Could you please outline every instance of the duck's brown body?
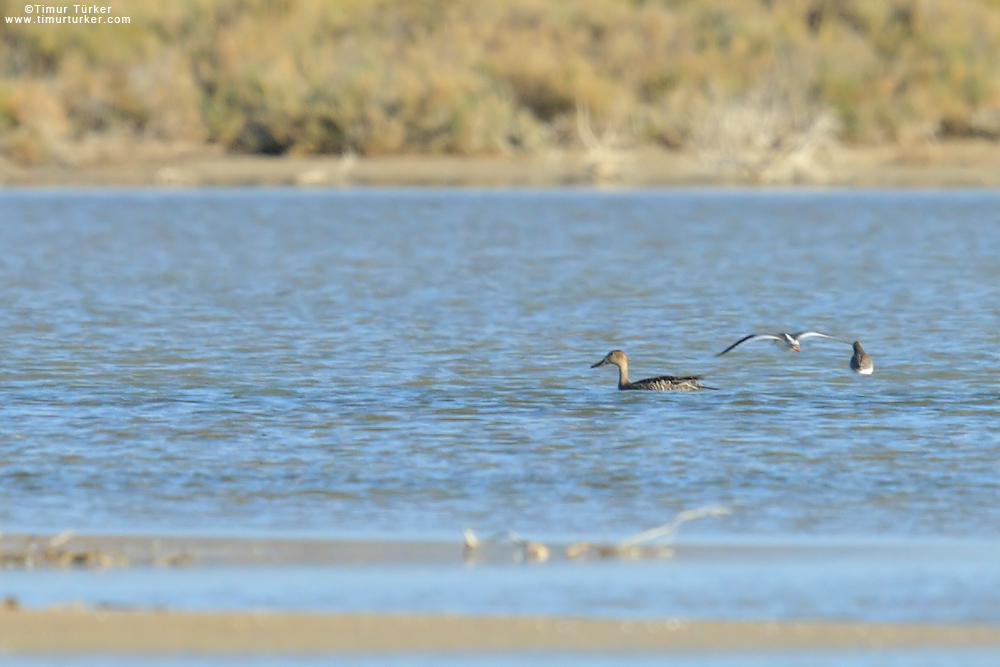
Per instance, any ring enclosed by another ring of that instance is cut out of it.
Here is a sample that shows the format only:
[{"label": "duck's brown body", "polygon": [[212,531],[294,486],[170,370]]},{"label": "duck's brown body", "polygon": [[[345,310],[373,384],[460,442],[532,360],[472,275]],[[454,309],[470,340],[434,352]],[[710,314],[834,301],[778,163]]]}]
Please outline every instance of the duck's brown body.
[{"label": "duck's brown body", "polygon": [[619,372],[618,390],[678,391],[690,391],[704,389],[714,389],[699,383],[700,376],[660,376],[644,379],[634,382],[628,380],[628,363],[626,355],[621,350],[613,350],[602,360],[591,366],[595,368],[607,364],[618,366]]},{"label": "duck's brown body", "polygon": [[683,391],[689,391],[710,388],[701,384],[699,376],[658,376],[658,377],[643,379],[636,382],[628,382],[623,384],[620,380],[618,386],[619,390],[651,390],[660,391],[664,390]]}]

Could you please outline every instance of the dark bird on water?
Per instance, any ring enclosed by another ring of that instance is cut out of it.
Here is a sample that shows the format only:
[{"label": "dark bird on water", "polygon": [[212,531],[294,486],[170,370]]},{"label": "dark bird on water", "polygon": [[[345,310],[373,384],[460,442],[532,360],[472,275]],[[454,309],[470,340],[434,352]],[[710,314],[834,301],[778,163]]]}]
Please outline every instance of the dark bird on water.
[{"label": "dark bird on water", "polygon": [[850,368],[858,374],[867,375],[872,375],[874,367],[872,359],[865,351],[859,341],[855,341],[852,345],[854,350],[850,363]]},{"label": "dark bird on water", "polygon": [[700,376],[684,376],[680,377],[667,375],[654,377],[631,382],[628,378],[628,363],[626,355],[620,350],[613,350],[600,361],[591,366],[594,368],[609,364],[617,366],[619,371],[618,390],[690,391],[704,389],[716,389],[699,383]]}]

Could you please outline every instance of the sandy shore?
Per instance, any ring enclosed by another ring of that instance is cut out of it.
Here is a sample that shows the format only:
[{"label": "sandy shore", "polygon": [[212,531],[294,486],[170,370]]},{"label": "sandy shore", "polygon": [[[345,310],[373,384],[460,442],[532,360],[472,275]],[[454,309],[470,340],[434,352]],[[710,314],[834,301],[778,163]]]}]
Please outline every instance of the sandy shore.
[{"label": "sandy shore", "polygon": [[[694,543],[652,544],[621,555],[604,550],[610,545],[588,542],[566,543],[516,542],[499,535],[490,540],[484,535],[476,548],[468,550],[460,533],[451,540],[331,539],[277,538],[217,536],[82,534],[68,531],[49,535],[3,534],[0,538],[0,568],[14,569],[47,568],[99,569],[129,567],[165,567],[304,566],[395,565],[402,566],[536,563],[583,562],[608,558],[641,559],[678,559],[705,562],[725,560],[749,564],[790,557],[802,559],[841,557],[890,559],[913,554],[913,547],[906,543],[787,544],[780,542],[756,543]],[[968,554],[973,547],[937,545],[927,548],[932,554]]]},{"label": "sandy shore", "polygon": [[120,149],[80,163],[25,166],[0,161],[0,186],[66,186],[89,187],[112,186],[294,186],[309,187],[410,186],[553,187],[574,186],[641,187],[737,186],[742,185],[852,187],[990,187],[1000,187],[1000,144],[987,141],[932,142],[907,147],[839,148],[821,161],[810,161],[800,168],[791,162],[783,166],[780,160],[762,174],[736,166],[736,160],[694,153],[647,148],[596,156],[585,152],[552,152],[544,155],[503,157],[409,156],[361,158],[355,157],[261,157],[232,155],[199,147]]},{"label": "sandy shore", "polygon": [[657,620],[630,620],[530,617],[462,617],[442,615],[341,615],[254,613],[181,613],[177,612],[50,609],[46,610],[0,610],[0,652],[81,652],[212,653],[268,652],[292,653],[343,652],[650,651],[668,652],[991,648],[1000,646],[1000,627],[818,622],[751,622],[671,619]]},{"label": "sandy shore", "polygon": [[[604,618],[422,614],[307,613],[239,610],[199,612],[85,605],[68,600],[56,607],[25,608],[13,597],[0,604],[0,652],[138,652],[158,654],[204,653],[431,652],[562,651],[655,651],[670,652],[1000,648],[1000,625],[800,621],[741,621],[680,619],[628,620]],[[338,567],[357,563],[410,565],[513,561],[524,556],[510,541],[491,542],[469,553],[458,534],[454,541],[274,539],[198,536],[64,534],[53,535],[3,535],[0,541],[0,560],[7,569],[159,567],[221,567],[251,565],[263,567],[297,565]],[[806,557],[839,553],[872,554],[907,546],[677,544],[672,556],[697,560],[738,558],[743,564],[793,554]],[[552,560],[566,560],[565,545],[549,544]]]}]

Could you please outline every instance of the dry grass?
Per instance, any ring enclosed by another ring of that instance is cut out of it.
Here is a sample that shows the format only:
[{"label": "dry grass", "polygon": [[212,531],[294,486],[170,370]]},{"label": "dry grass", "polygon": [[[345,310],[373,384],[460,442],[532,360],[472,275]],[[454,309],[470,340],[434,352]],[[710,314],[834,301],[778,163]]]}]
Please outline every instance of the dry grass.
[{"label": "dry grass", "polygon": [[[613,179],[625,147],[654,144],[696,150],[762,180],[794,180],[800,172],[820,178],[831,169],[828,148],[838,143],[906,143],[943,135],[994,137],[976,119],[994,119],[1000,104],[1000,8],[998,0],[376,0],[176,0],[166,3],[129,3],[130,26],[16,26],[0,22],[0,153],[23,164],[72,160],[82,142],[176,141],[219,144],[235,152],[274,154],[491,154],[582,147],[592,156],[594,180]],[[0,15],[23,16],[23,4],[0,0]]]}]

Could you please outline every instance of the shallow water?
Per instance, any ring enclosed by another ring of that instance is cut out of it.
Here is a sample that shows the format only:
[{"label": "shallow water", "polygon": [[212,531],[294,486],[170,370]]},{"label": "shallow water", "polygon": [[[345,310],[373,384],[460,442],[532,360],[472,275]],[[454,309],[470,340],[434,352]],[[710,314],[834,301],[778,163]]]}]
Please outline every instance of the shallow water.
[{"label": "shallow water", "polygon": [[[447,536],[465,525],[542,536],[619,537],[664,522],[680,509],[718,502],[735,508],[732,517],[687,526],[693,534],[996,537],[1000,524],[998,348],[1000,332],[1000,194],[961,192],[644,192],[317,191],[2,192],[0,236],[0,420],[0,525],[7,529]],[[875,376],[859,377],[847,370],[850,348],[832,341],[807,340],[800,355],[754,341],[719,359],[713,355],[749,331],[806,328],[864,342],[876,363]],[[676,394],[617,392],[613,369],[589,367],[613,347],[629,353],[634,376],[699,373],[720,391]]]},{"label": "shallow water", "polygon": [[71,601],[114,609],[163,608],[200,611],[233,610],[302,611],[320,613],[384,613],[629,618],[767,619],[965,624],[1000,623],[1000,567],[996,542],[900,543],[893,545],[782,546],[698,547],[680,544],[673,559],[638,561],[550,562],[543,565],[419,563],[260,567],[244,566],[155,569],[139,567],[101,571],[48,570],[4,572],[0,580],[0,592],[29,607],[46,607]]}]

